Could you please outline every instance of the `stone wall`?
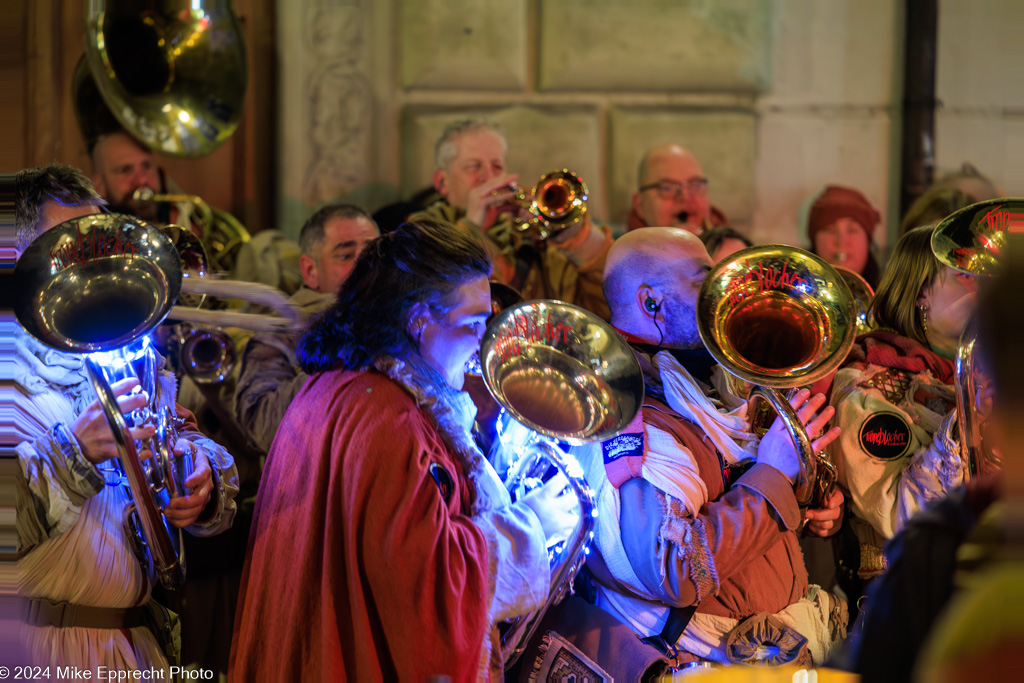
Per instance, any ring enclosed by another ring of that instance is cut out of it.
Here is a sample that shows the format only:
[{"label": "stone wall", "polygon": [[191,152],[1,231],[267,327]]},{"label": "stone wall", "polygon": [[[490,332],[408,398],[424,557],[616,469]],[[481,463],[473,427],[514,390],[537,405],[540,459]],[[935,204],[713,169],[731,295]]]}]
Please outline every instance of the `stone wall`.
[{"label": "stone wall", "polygon": [[[657,143],[673,140],[692,149],[706,168],[712,202],[758,241],[802,242],[802,211],[827,182],[859,187],[882,211],[889,229],[895,230],[903,21],[901,4],[883,0],[396,0],[300,0],[279,4],[278,42],[281,59],[281,226],[294,232],[315,205],[341,197],[375,208],[430,184],[434,140],[447,121],[468,115],[484,114],[502,123],[510,143],[509,166],[529,186],[546,171],[568,166],[588,182],[594,215],[616,226],[624,223],[642,152]],[[1024,142],[1020,113],[1024,89],[1009,90],[1011,59],[980,82],[974,76],[979,66],[1019,50],[1004,22],[1021,24],[1024,8],[1007,0],[946,0],[940,4],[940,94],[947,108],[938,115],[937,158],[941,166],[971,159],[1008,191],[1024,192],[1024,174],[1013,154]],[[950,58],[990,32],[997,36],[954,67]]]}]

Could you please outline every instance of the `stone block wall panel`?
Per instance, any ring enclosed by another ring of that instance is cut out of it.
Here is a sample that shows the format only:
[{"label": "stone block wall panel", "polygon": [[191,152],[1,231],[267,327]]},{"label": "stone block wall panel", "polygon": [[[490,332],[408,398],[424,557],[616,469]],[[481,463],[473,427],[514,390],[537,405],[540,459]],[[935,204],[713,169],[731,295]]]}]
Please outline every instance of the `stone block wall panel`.
[{"label": "stone block wall panel", "polygon": [[401,25],[401,84],[407,88],[456,89],[523,89],[526,85],[528,37],[528,0],[402,0],[399,14]]},{"label": "stone block wall panel", "polygon": [[885,117],[861,115],[834,116],[825,118],[801,114],[772,114],[761,117],[756,178],[757,208],[751,237],[757,241],[790,243],[806,248],[806,217],[811,203],[827,184],[838,184],[858,189],[883,215],[883,224],[876,230],[875,241],[881,249],[886,246],[886,212],[890,196],[889,151],[890,121]]},{"label": "stone block wall panel", "polygon": [[[510,145],[509,166],[529,186],[543,173],[567,165],[589,183],[595,215],[620,227],[627,215],[640,155],[652,145],[672,139],[695,150],[709,176],[711,200],[727,212],[733,223],[759,241],[803,242],[802,216],[810,199],[830,181],[859,188],[882,210],[887,226],[875,238],[888,248],[898,226],[899,120],[905,23],[903,3],[884,0],[316,0],[278,3],[280,124],[278,140],[279,224],[299,223],[318,202],[347,198],[375,209],[394,198],[407,196],[431,182],[434,141],[447,121],[472,113],[487,113],[506,125]],[[1024,195],[1024,79],[1018,66],[1024,62],[1024,4],[1013,0],[944,0],[939,4],[938,95],[936,160],[940,170],[971,160],[1009,194]]]},{"label": "stone block wall panel", "polygon": [[612,111],[610,117],[610,156],[611,214],[615,220],[624,223],[629,210],[632,195],[638,186],[637,173],[640,161],[646,150],[664,142],[675,142],[690,150],[700,162],[709,181],[709,195],[713,204],[721,208],[737,227],[748,226],[753,215],[755,198],[754,177],[757,121],[753,111],[714,110],[660,110],[621,108]]},{"label": "stone block wall panel", "polygon": [[769,81],[771,28],[771,2],[767,0],[635,0],[560,0],[538,3],[538,80],[540,89],[547,91],[574,90],[618,91],[657,90],[761,91]]},{"label": "stone block wall panel", "polygon": [[899,5],[888,0],[862,0],[855,2],[820,2],[816,0],[786,0],[776,4],[774,39],[772,45],[772,83],[761,102],[761,107],[782,107],[889,106],[893,101],[893,79],[902,65],[902,30]]}]

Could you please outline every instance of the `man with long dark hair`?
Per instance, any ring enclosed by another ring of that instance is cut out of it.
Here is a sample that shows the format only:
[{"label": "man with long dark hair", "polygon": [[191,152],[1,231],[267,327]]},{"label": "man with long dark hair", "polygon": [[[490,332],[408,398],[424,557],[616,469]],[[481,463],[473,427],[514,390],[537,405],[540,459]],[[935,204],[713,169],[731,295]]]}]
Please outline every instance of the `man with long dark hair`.
[{"label": "man with long dark hair", "polygon": [[501,675],[494,622],[539,608],[550,588],[546,544],[566,537],[575,524],[574,498],[560,494],[565,479],[553,481],[514,504],[469,434],[476,410],[462,387],[465,363],[477,352],[490,309],[489,260],[478,237],[447,224],[427,222],[403,225],[367,246],[341,289],[336,303],[315,321],[299,345],[300,364],[311,376],[286,413],[269,454],[259,494],[235,628],[231,674],[237,680],[415,680],[445,674],[458,681]]}]

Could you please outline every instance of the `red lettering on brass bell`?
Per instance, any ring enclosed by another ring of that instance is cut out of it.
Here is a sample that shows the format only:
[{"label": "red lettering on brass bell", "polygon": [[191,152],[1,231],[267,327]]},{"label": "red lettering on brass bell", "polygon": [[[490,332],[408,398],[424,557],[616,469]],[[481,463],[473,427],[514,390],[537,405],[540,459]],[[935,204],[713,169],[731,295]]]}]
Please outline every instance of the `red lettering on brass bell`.
[{"label": "red lettering on brass bell", "polygon": [[495,345],[495,350],[501,363],[522,354],[529,344],[542,343],[549,346],[562,342],[568,343],[571,329],[562,322],[552,323],[548,314],[542,320],[534,320],[518,313],[500,334]]},{"label": "red lettering on brass bell", "polygon": [[98,230],[83,232],[80,227],[78,234],[74,239],[64,240],[50,249],[49,255],[52,267],[58,270],[64,270],[68,268],[93,262],[101,258],[118,256],[123,257],[127,256],[130,263],[139,252],[139,247],[129,241],[127,231],[120,231],[112,235],[106,234]]},{"label": "red lettering on brass bell", "polygon": [[[731,304],[738,304],[748,295],[770,291],[797,289],[809,287],[809,283],[800,275],[788,272],[789,262],[784,262],[781,269],[768,268],[759,262],[754,266],[749,268],[745,274],[738,278],[732,280],[729,290],[728,297]],[[752,292],[750,286],[751,282],[757,282],[756,287]]]}]

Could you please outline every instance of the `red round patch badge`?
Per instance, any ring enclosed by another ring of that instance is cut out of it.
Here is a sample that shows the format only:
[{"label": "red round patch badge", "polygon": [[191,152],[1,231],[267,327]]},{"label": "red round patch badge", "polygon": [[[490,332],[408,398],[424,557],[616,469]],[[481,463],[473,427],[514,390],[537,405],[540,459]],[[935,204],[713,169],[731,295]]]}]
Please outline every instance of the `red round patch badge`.
[{"label": "red round patch badge", "polygon": [[454,482],[451,476],[445,468],[435,463],[431,463],[428,468],[429,472],[437,485],[443,499],[446,503],[450,502],[454,489]]},{"label": "red round patch badge", "polygon": [[872,456],[886,460],[896,459],[906,454],[910,446],[911,432],[907,421],[901,416],[895,413],[884,412],[873,415],[864,422],[859,433],[860,446]]}]

